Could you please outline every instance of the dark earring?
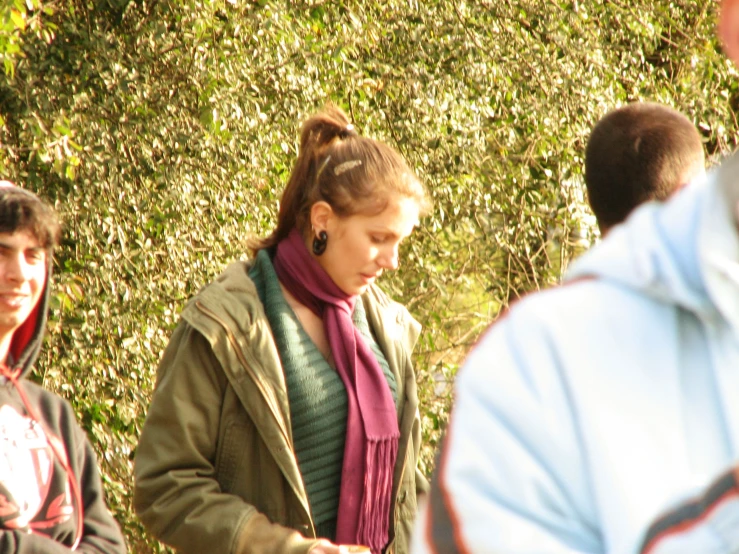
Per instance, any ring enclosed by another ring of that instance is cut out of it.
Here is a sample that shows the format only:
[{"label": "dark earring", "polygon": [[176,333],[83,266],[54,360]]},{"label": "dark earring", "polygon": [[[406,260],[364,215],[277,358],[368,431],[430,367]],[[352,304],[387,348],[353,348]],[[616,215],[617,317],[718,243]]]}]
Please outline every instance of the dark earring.
[{"label": "dark earring", "polygon": [[328,240],[328,236],[325,230],[321,230],[318,234],[314,239],[312,244],[312,248],[313,252],[316,256],[320,256],[325,252]]}]

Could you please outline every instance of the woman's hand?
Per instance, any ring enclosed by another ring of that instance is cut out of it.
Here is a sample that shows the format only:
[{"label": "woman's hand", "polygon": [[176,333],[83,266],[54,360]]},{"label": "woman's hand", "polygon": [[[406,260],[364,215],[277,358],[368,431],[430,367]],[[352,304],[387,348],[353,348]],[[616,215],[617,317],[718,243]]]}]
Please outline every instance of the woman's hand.
[{"label": "woman's hand", "polygon": [[370,552],[370,550],[366,547],[355,545],[336,545],[326,540],[321,540],[315,547],[310,550],[310,554],[350,554],[356,552]]},{"label": "woman's hand", "polygon": [[340,547],[334,544],[327,540],[322,540],[308,552],[311,554],[341,554]]}]

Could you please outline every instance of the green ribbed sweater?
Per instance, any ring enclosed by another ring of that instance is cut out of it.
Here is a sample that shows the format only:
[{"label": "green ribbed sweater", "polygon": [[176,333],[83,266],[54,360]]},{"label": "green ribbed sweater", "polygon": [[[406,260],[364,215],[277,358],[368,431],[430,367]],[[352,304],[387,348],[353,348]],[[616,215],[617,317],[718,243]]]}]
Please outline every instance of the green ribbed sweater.
[{"label": "green ribbed sweater", "polygon": [[[318,537],[335,540],[347,417],[347,397],[344,385],[339,375],[328,363],[306,332],[284,297],[267,251],[263,250],[257,254],[256,262],[248,274],[254,282],[272,330],[285,374],[290,407],[293,438],[297,457]],[[368,342],[382,369],[397,405],[396,381],[382,352],[370,331],[361,299],[356,304],[353,316],[354,323]]]}]

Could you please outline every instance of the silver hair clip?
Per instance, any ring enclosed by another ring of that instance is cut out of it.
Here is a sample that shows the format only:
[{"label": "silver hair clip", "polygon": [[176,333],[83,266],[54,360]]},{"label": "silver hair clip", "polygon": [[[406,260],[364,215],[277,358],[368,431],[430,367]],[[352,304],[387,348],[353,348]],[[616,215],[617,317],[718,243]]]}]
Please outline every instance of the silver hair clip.
[{"label": "silver hair clip", "polygon": [[334,172],[335,176],[339,176],[345,172],[354,168],[358,166],[362,165],[362,160],[354,159],[356,160],[350,160],[342,163],[338,165],[334,168]]}]

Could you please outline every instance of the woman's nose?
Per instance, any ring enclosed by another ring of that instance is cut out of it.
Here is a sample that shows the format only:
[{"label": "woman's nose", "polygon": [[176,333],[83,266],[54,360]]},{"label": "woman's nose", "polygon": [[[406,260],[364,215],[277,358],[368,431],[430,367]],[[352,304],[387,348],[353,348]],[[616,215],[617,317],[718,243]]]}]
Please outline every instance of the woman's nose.
[{"label": "woman's nose", "polygon": [[384,269],[388,269],[393,270],[397,269],[399,264],[398,255],[398,247],[393,247],[385,252],[380,260],[380,264]]}]

